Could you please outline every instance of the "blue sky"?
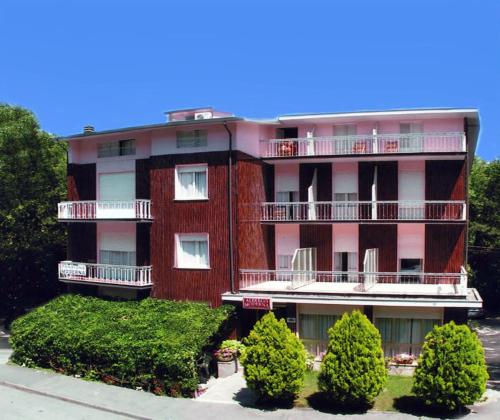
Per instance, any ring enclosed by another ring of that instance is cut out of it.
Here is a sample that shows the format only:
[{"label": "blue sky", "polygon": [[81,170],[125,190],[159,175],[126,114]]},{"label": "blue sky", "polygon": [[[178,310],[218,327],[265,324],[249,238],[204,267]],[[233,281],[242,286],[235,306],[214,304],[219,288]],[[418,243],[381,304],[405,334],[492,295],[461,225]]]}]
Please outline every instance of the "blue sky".
[{"label": "blue sky", "polygon": [[93,124],[97,130],[164,121],[163,111],[178,108],[209,105],[246,117],[273,117],[280,114],[304,112],[333,112],[414,107],[476,107],[480,109],[482,128],[478,154],[487,160],[500,156],[500,0],[317,1],[243,0],[236,1],[84,0],[0,0],[0,101],[24,106],[34,111],[45,130],[61,135],[79,132],[84,124]]}]

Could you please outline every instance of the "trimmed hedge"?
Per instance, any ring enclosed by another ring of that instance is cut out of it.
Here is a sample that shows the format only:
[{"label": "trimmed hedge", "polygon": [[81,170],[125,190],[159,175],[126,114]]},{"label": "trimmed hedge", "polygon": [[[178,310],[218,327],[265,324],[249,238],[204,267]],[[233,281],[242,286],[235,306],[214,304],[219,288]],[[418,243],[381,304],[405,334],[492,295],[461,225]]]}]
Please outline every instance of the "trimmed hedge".
[{"label": "trimmed hedge", "polygon": [[11,359],[16,363],[32,367],[51,368],[64,373],[126,386],[174,396],[189,396],[195,391],[198,383],[197,360],[206,351],[211,349],[233,312],[232,306],[223,306],[212,310],[204,303],[164,301],[150,298],[140,301],[117,302],[76,295],[63,295],[12,322],[10,342],[14,351]]},{"label": "trimmed hedge", "polygon": [[453,321],[440,327],[436,326],[426,337],[416,370],[413,390],[417,396],[423,400],[426,405],[432,405],[452,411],[458,410],[479,400],[485,391],[488,377],[482,344],[476,334],[465,325],[457,325]]},{"label": "trimmed hedge", "polygon": [[318,382],[319,388],[326,393],[331,402],[335,404],[354,407],[371,404],[376,396],[382,391],[387,379],[387,372],[381,344],[381,337],[378,330],[365,315],[356,310],[350,314],[346,313],[328,330],[329,340],[327,352],[322,361]]},{"label": "trimmed hedge", "polygon": [[246,347],[241,359],[244,370],[244,376],[249,388],[256,392],[261,402],[291,402],[297,395],[303,386],[306,367],[306,354],[303,344],[298,338],[287,326],[284,319],[278,321],[273,313],[269,312],[256,323],[249,335],[243,342]]}]

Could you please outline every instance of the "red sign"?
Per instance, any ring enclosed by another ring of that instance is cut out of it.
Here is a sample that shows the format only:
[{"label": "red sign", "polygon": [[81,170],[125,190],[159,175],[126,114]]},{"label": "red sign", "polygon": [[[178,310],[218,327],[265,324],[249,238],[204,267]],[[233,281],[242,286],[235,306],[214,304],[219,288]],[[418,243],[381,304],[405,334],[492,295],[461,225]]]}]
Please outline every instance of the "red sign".
[{"label": "red sign", "polygon": [[272,310],[272,302],[271,298],[267,297],[243,297],[242,305],[244,309],[270,310]]}]

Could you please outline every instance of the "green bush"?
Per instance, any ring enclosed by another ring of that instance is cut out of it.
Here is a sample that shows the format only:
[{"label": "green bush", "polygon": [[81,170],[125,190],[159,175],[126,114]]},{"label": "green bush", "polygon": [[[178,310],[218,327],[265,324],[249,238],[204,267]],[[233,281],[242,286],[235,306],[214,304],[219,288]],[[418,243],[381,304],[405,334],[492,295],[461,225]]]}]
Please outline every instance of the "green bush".
[{"label": "green bush", "polygon": [[486,382],[488,378],[482,345],[477,336],[465,325],[456,325],[453,321],[440,327],[436,326],[426,337],[416,371],[413,390],[417,396],[423,400],[425,404],[445,408],[452,411],[457,410],[480,399],[486,388]]},{"label": "green bush", "polygon": [[213,310],[203,303],[165,301],[150,298],[140,301],[116,302],[75,295],[63,295],[17,319],[12,325],[10,341],[14,351],[11,359],[16,363],[32,367],[52,368],[61,372],[73,375],[77,374],[90,379],[100,379],[106,382],[134,388],[139,387],[156,393],[176,396],[192,394],[198,385],[197,359],[215,343],[233,309],[225,306]]},{"label": "green bush", "polygon": [[246,349],[242,358],[242,363],[244,367],[244,374],[248,387],[256,392],[260,401],[292,401],[303,387],[306,366],[304,345],[290,330],[283,319],[278,321],[271,311],[258,321],[244,342]]},{"label": "green bush", "polygon": [[351,406],[361,406],[372,403],[374,399],[384,387],[387,379],[387,372],[381,344],[380,334],[376,327],[370,322],[366,316],[358,311],[354,311],[351,315],[346,313],[328,330],[329,342],[327,352],[323,359],[318,380],[318,387],[327,394],[329,400],[338,405]]}]

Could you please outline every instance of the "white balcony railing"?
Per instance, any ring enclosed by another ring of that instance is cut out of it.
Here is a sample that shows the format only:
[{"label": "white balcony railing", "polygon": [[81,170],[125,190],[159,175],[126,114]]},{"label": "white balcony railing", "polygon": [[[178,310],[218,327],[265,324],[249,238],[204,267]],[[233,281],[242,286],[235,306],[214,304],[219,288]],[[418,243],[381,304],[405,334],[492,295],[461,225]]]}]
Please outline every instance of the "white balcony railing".
[{"label": "white balcony railing", "polygon": [[462,201],[335,201],[331,202],[266,202],[260,204],[260,222],[277,222],[286,221],[295,222],[318,221],[352,221],[373,220],[388,221],[393,220],[397,221],[414,220],[431,221],[435,220],[452,221],[466,220],[466,203]]},{"label": "white balcony railing", "polygon": [[422,295],[430,294],[465,295],[467,288],[467,273],[463,270],[459,273],[433,273],[411,272],[376,272],[372,273],[360,272],[310,271],[278,270],[261,270],[241,269],[239,287],[240,291],[265,291],[284,292],[288,291],[310,293],[360,293],[383,294],[409,294]]},{"label": "white balcony railing", "polygon": [[151,206],[151,200],[138,199],[130,201],[78,201],[62,202],[58,204],[58,219],[63,220],[83,220],[106,219],[131,219],[148,220],[152,219]]},{"label": "white balcony railing", "polygon": [[373,134],[338,136],[329,136],[289,139],[274,139],[261,141],[261,156],[268,158],[278,157],[311,156],[325,155],[329,156],[340,155],[350,155],[414,153],[434,153],[438,152],[445,153],[466,152],[466,145],[465,132],[427,132],[426,133],[390,134]]},{"label": "white balcony railing", "polygon": [[128,266],[100,264],[84,263],[68,261],[61,261],[58,267],[59,279],[63,281],[100,284],[107,285],[116,285],[130,287],[148,287],[152,286],[152,266]]}]

